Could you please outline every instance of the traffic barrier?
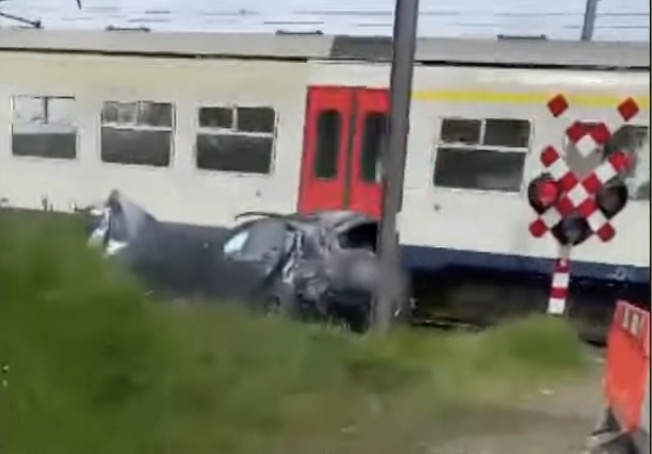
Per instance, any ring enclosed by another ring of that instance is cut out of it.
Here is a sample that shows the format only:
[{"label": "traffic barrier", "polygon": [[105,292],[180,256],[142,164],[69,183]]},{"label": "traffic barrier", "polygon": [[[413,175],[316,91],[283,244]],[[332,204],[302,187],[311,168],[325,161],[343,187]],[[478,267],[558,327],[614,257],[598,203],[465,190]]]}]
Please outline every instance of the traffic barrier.
[{"label": "traffic barrier", "polygon": [[618,301],[608,337],[604,390],[609,410],[618,424],[621,432],[631,437],[635,442],[643,437],[643,441],[638,442],[638,446],[646,446],[647,451],[640,447],[640,452],[649,452],[650,414],[650,312],[637,307],[625,301]]}]

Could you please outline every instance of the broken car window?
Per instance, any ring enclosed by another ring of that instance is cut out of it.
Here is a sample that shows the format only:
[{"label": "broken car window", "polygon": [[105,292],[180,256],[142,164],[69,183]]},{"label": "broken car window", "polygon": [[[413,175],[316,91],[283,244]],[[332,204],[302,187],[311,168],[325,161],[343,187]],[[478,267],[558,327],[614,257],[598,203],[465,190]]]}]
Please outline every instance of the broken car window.
[{"label": "broken car window", "polygon": [[376,249],[377,236],[378,232],[378,227],[376,223],[366,223],[354,227],[343,232],[339,236],[340,245],[344,249],[366,249],[370,251],[375,251]]},{"label": "broken car window", "polygon": [[270,220],[263,220],[254,222],[237,233],[226,242],[223,248],[223,253],[231,258],[249,261],[260,261],[274,259],[284,252],[291,238],[285,224],[281,222]]},{"label": "broken car window", "polygon": [[246,230],[236,234],[232,238],[227,241],[223,248],[224,255],[228,256],[231,255],[242,252],[245,243],[250,233]]}]

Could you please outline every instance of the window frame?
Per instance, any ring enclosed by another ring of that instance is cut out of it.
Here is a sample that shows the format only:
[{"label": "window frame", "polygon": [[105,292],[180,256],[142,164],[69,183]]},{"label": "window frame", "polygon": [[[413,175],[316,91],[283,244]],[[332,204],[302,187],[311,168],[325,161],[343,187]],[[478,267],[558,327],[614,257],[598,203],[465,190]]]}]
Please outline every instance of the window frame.
[{"label": "window frame", "polygon": [[[641,123],[626,123],[621,125],[615,130],[611,132],[611,139],[620,129],[629,127],[637,129],[640,128],[644,128],[647,132],[648,153],[652,153],[652,148],[650,140],[651,129],[650,125],[648,125]],[[623,181],[628,188],[628,196],[627,203],[650,203],[650,197],[649,192],[646,193],[649,195],[645,198],[634,198],[629,190],[628,180],[633,177],[628,178],[624,178]],[[636,157],[634,169],[639,165],[639,158],[638,153],[639,152],[635,151]],[[650,179],[648,179],[648,184],[650,183]]]},{"label": "window frame", "polygon": [[[210,175],[218,174],[232,176],[254,178],[270,178],[274,176],[276,172],[276,150],[279,126],[279,112],[277,108],[271,104],[253,103],[244,103],[240,104],[230,103],[216,103],[210,102],[195,104],[193,118],[194,130],[192,146],[193,166],[194,171],[201,174]],[[201,168],[197,165],[198,157],[198,138],[200,134],[217,136],[221,135],[230,136],[242,136],[258,138],[271,138],[270,157],[269,171],[265,173],[236,171],[217,169],[211,169]],[[263,132],[241,131],[237,130],[237,108],[254,108],[271,109],[274,113],[274,120],[272,132]],[[205,108],[213,108],[230,109],[232,113],[232,124],[231,128],[201,126],[200,121],[200,111]]]},{"label": "window frame", "polygon": [[[439,127],[435,134],[434,146],[432,150],[429,177],[431,190],[438,191],[445,191],[451,193],[470,193],[480,195],[489,195],[515,198],[520,197],[526,184],[525,177],[527,170],[527,160],[532,148],[534,140],[534,120],[530,118],[500,117],[464,117],[460,115],[453,115],[445,117],[438,117],[438,123]],[[440,186],[435,183],[435,174],[440,148],[455,150],[472,150],[481,152],[518,153],[523,153],[523,168],[521,180],[518,190],[512,191],[504,191],[491,189],[467,188]],[[506,145],[497,146],[483,144],[486,134],[486,128],[487,120],[510,120],[527,122],[529,127],[527,147],[514,147]],[[449,142],[442,140],[442,128],[446,120],[480,121],[480,130],[477,143]]]},{"label": "window frame", "polygon": [[[76,95],[50,94],[41,94],[37,95],[32,92],[18,92],[10,95],[9,103],[10,107],[9,154],[12,159],[16,159],[24,161],[44,162],[55,165],[62,165],[75,163],[81,161],[80,150],[81,141],[79,112],[77,104],[79,100]],[[71,158],[62,158],[46,157],[30,155],[17,155],[13,153],[14,137],[14,128],[15,120],[14,118],[16,98],[63,99],[67,99],[73,101],[72,117],[70,126],[74,127],[75,143],[75,156]]]},{"label": "window frame", "polygon": [[[98,127],[97,134],[98,150],[99,152],[97,156],[100,164],[114,167],[118,166],[145,171],[165,171],[175,168],[177,156],[176,150],[177,120],[177,108],[175,100],[141,99],[113,97],[112,99],[104,100],[100,101],[99,112],[97,116],[97,123]],[[120,162],[111,162],[105,161],[102,157],[102,131],[105,126],[111,129],[122,131],[135,131],[170,132],[169,163],[165,166],[157,166],[149,164],[136,164]],[[102,115],[105,104],[110,103],[129,104],[133,103],[137,104],[143,102],[157,104],[169,104],[171,109],[171,126],[162,126],[130,124],[115,122],[103,122]]]}]

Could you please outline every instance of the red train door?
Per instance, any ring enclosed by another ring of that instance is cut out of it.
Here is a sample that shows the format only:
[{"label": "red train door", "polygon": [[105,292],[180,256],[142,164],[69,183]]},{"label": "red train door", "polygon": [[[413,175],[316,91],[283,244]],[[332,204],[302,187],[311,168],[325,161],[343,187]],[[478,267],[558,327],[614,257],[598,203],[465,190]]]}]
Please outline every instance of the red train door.
[{"label": "red train door", "polygon": [[304,213],[327,209],[351,209],[379,218],[381,210],[380,153],[385,141],[387,131],[388,91],[384,89],[374,89],[351,87],[309,87],[308,94],[304,134],[304,142],[298,208],[299,212]]}]

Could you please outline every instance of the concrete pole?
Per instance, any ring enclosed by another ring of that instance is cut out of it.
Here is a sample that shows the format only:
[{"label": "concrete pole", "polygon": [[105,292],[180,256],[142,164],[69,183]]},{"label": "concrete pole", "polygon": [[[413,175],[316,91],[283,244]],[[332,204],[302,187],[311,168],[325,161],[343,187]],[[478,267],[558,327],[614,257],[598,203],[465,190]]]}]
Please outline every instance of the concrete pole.
[{"label": "concrete pole", "polygon": [[593,37],[595,24],[597,13],[599,0],[586,0],[586,5],[583,24],[581,35],[581,41],[591,41]]},{"label": "concrete pole", "polygon": [[417,32],[419,0],[396,0],[393,35],[393,52],[391,70],[390,97],[389,136],[383,152],[383,194],[382,217],[378,236],[381,278],[375,297],[374,314],[373,320],[375,328],[380,331],[387,331],[392,320],[394,304],[401,295],[397,292],[396,271],[399,265],[399,258],[397,225],[397,215],[400,210],[402,194],[402,185],[409,127],[409,120],[413,71]]}]

